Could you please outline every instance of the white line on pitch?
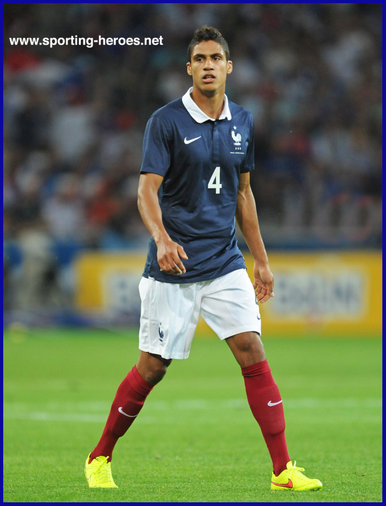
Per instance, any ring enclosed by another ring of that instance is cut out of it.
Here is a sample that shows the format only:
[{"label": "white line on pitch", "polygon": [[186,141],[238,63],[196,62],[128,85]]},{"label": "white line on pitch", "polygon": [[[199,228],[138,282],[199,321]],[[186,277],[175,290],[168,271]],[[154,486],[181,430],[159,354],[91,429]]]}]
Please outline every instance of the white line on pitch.
[{"label": "white line on pitch", "polygon": [[[108,402],[94,402],[92,403],[61,404],[49,403],[43,411],[32,411],[30,405],[26,403],[5,403],[4,408],[4,420],[19,420],[85,422],[105,422],[110,406]],[[146,407],[146,411],[141,418],[144,423],[152,423],[154,419],[151,412],[164,411],[171,413],[175,411],[186,411],[191,410],[204,412],[211,409],[244,410],[249,410],[247,401],[242,399],[231,399],[219,401],[212,401],[200,399],[164,401],[149,402]],[[324,409],[345,410],[355,408],[378,408],[382,406],[381,399],[376,398],[360,399],[351,398],[333,399],[320,399],[304,398],[283,401],[286,409],[298,408],[302,407],[316,409]],[[63,413],[63,407],[69,410]]]}]

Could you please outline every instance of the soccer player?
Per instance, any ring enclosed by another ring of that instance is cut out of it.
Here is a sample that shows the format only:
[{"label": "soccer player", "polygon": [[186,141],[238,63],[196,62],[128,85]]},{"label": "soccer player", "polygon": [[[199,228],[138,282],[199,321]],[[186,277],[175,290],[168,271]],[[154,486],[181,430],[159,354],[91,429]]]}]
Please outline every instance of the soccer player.
[{"label": "soccer player", "polygon": [[[289,457],[284,433],[285,425],[282,401],[268,364],[260,336],[261,328],[258,302],[262,304],[273,296],[273,277],[260,231],[254,198],[250,186],[250,172],[254,167],[254,143],[253,122],[251,114],[228,99],[225,93],[226,78],[233,68],[227,43],[220,32],[212,27],[204,26],[196,30],[188,47],[187,72],[192,78],[192,86],[183,97],[173,101],[155,112],[148,121],[144,135],[142,164],[138,192],[138,207],[144,223],[152,237],[143,276],[140,282],[141,312],[139,338],[140,358],[118,388],[102,435],[97,445],[86,459],[85,472],[89,487],[116,487],[111,472],[112,453],[118,438],[124,435],[139,413],[150,391],[164,376],[172,360],[188,358],[197,322],[200,314],[220,338],[226,342],[241,368],[250,408],[262,431],[273,465],[271,490],[317,490],[323,487],[318,479],[308,479]],[[246,267],[235,237],[235,217],[254,259],[253,285],[246,272]]]}]

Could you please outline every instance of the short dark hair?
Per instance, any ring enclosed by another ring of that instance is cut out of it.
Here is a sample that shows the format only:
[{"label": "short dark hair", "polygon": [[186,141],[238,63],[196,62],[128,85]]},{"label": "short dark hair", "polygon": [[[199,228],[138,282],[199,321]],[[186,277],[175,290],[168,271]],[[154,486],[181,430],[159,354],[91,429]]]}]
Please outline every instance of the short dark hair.
[{"label": "short dark hair", "polygon": [[194,47],[198,44],[203,41],[209,41],[211,40],[220,44],[225,52],[226,60],[230,60],[230,54],[229,47],[227,42],[221,33],[218,29],[207,25],[204,25],[194,31],[193,37],[187,48],[187,57],[188,61],[191,61],[191,55]]}]

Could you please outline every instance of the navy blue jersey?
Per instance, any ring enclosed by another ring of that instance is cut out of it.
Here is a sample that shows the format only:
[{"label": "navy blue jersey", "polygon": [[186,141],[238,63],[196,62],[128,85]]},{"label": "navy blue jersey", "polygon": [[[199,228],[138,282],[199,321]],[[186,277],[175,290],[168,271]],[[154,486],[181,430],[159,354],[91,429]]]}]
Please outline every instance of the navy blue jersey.
[{"label": "navy blue jersey", "polygon": [[189,258],[183,261],[187,272],[177,276],[164,273],[160,270],[157,260],[157,249],[153,239],[150,241],[144,276],[171,283],[195,282],[216,278],[234,270],[245,267],[244,259],[238,247],[235,235],[235,215],[240,174],[254,169],[253,119],[249,112],[226,98],[223,113],[217,121],[205,115],[191,99],[190,90],[181,98],[173,101],[155,112],[148,121],[144,135],[141,173],[154,173],[164,177],[160,188],[159,199],[165,228],[172,239],[182,245]]}]

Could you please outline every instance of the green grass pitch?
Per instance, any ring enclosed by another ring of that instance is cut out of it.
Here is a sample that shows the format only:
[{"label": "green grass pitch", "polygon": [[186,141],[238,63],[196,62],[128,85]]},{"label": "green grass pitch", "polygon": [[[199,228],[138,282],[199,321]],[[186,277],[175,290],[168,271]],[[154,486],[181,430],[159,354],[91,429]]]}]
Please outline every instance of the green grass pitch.
[{"label": "green grass pitch", "polygon": [[268,359],[284,400],[287,440],[291,458],[305,468],[307,476],[320,478],[324,485],[323,491],[296,493],[285,491],[273,492],[269,490],[271,468],[269,456],[258,426],[249,410],[240,371],[227,346],[213,337],[195,337],[189,360],[173,362],[165,378],[151,393],[139,417],[115,448],[112,473],[120,489],[105,490],[89,489],[83,474],[84,460],[99,438],[117,386],[135,362],[138,356],[136,331],[70,330],[28,330],[16,328],[5,332],[4,349],[4,502],[358,502],[382,502],[381,443],[381,340],[377,338],[362,339],[330,338],[266,338],[264,342]]}]

